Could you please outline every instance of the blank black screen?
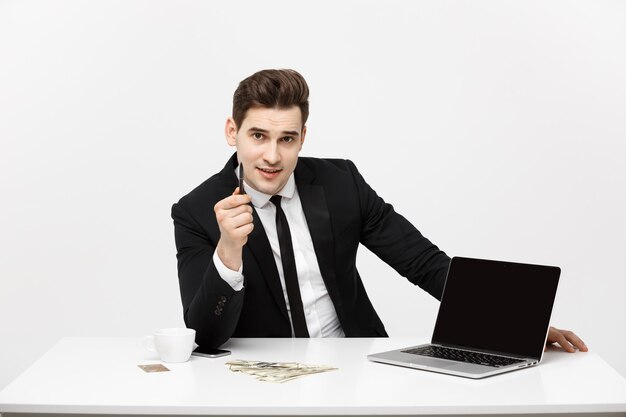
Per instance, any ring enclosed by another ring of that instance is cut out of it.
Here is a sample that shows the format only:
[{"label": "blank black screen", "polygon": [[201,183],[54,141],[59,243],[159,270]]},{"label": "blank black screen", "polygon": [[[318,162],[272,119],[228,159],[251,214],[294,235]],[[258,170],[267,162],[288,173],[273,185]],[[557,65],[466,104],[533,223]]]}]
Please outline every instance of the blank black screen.
[{"label": "blank black screen", "polygon": [[451,263],[433,335],[433,343],[479,349],[540,359],[542,353],[545,337],[549,324],[561,268],[550,266],[545,266],[455,257]]}]

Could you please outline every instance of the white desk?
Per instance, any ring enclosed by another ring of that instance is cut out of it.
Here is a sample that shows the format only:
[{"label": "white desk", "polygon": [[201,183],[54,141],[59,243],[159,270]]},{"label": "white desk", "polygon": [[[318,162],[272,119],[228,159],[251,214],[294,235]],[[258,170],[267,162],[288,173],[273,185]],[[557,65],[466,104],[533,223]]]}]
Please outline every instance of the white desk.
[{"label": "white desk", "polygon": [[[156,358],[142,349],[141,338],[67,338],[62,340],[0,393],[0,412],[9,415],[13,413],[67,414],[291,415],[401,415],[565,413],[612,413],[626,415],[626,380],[593,353],[568,354],[557,351],[547,352],[540,366],[480,380],[472,380],[370,362],[366,358],[367,354],[424,342],[418,339],[232,339],[226,346],[234,352],[231,356],[214,359],[194,357],[187,363],[166,365],[171,372],[145,373],[136,365],[159,362]],[[244,374],[231,372],[224,363],[232,359],[275,361],[293,361],[334,366],[339,370],[309,376],[281,384],[262,382]]]}]

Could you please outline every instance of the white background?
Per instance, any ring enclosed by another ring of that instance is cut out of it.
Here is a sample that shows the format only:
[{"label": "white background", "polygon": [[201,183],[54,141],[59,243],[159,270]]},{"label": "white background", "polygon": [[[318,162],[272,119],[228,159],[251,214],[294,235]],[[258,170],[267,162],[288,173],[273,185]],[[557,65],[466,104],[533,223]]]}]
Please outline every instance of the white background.
[{"label": "white background", "polygon": [[[307,78],[311,89],[311,113],[303,155],[351,158],[372,186],[448,254],[557,265],[563,269],[552,324],[573,329],[620,373],[626,376],[626,302],[626,191],[626,1],[338,1],[323,3],[228,1],[0,1],[0,388],[7,384],[63,336],[143,336],[156,328],[182,325],[170,205],[223,166],[232,151],[224,140],[223,127],[237,82],[261,68],[295,68]],[[391,336],[430,336],[438,303],[362,249],[358,263],[368,291]]]}]

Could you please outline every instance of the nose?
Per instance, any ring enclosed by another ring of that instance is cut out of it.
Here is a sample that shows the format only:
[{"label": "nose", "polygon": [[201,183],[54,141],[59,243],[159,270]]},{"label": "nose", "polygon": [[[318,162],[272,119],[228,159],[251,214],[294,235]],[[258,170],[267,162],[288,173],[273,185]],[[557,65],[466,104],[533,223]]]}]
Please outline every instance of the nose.
[{"label": "nose", "polygon": [[270,165],[275,165],[279,163],[281,158],[279,152],[278,143],[273,141],[268,141],[267,145],[265,148],[263,155],[263,160]]}]

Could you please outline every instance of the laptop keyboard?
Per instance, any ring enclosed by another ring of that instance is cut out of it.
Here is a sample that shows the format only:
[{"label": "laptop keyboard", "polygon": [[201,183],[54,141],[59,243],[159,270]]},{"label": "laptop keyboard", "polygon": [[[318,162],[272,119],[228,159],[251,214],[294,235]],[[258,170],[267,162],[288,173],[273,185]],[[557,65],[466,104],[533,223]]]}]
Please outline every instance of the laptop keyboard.
[{"label": "laptop keyboard", "polygon": [[449,348],[438,346],[430,345],[413,349],[405,350],[402,352],[413,354],[457,361],[495,367],[501,367],[524,361],[516,359],[494,355]]}]

